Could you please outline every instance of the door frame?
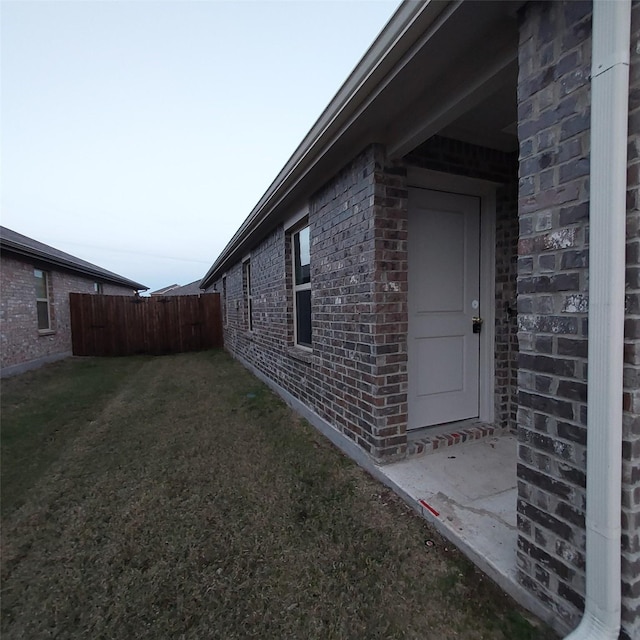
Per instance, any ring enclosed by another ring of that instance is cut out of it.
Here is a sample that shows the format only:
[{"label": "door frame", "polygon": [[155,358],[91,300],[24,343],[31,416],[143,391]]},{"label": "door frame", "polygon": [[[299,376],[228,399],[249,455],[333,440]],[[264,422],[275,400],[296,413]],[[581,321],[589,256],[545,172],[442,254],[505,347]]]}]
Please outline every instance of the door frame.
[{"label": "door frame", "polygon": [[479,386],[479,420],[492,425],[495,417],[495,251],[496,225],[496,190],[499,184],[489,181],[409,166],[407,173],[407,187],[449,192],[456,194],[475,196],[480,198],[480,306],[483,322],[480,338]]}]

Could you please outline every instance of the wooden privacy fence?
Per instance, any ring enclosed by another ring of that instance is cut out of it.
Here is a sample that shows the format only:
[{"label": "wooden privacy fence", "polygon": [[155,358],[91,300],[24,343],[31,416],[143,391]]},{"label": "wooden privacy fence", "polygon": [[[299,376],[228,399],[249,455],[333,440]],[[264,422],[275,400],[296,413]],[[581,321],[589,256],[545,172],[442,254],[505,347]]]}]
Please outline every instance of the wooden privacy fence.
[{"label": "wooden privacy fence", "polygon": [[84,356],[120,356],[140,354],[160,355],[213,348],[222,346],[222,331],[219,293],[183,296],[151,297],[114,296],[70,293],[70,310],[73,354]]}]

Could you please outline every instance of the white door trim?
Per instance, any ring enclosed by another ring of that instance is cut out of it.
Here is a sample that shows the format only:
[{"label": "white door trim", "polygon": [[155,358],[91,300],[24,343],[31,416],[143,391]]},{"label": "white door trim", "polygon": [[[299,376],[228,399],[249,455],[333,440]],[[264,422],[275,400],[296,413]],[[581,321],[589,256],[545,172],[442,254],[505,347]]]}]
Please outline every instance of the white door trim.
[{"label": "white door trim", "polygon": [[483,320],[483,326],[480,336],[479,408],[479,417],[480,421],[492,424],[495,416],[495,257],[496,215],[496,190],[498,183],[430,170],[409,167],[407,177],[407,186],[480,197],[481,234],[480,245],[480,302]]}]

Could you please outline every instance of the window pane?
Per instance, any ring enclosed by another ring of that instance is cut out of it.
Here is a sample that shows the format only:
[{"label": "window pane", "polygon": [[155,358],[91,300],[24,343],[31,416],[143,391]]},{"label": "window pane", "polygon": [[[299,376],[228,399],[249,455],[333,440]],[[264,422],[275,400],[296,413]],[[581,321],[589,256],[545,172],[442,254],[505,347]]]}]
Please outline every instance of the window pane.
[{"label": "window pane", "polygon": [[41,299],[47,299],[46,275],[44,271],[38,270],[34,270],[35,281],[36,289],[36,298]]},{"label": "window pane", "polygon": [[246,262],[248,263],[245,263],[246,269],[246,281],[247,293],[250,297],[251,293],[251,269],[250,262]]},{"label": "window pane", "polygon": [[39,330],[50,329],[49,323],[48,306],[48,302],[42,301],[38,301],[37,304],[38,328]]},{"label": "window pane", "polygon": [[307,226],[294,235],[295,267],[295,275],[296,285],[306,284],[310,282],[310,246],[309,227]]},{"label": "window pane", "polygon": [[296,292],[296,318],[297,340],[298,344],[302,344],[308,346],[312,346],[311,337],[311,290],[305,290]]},{"label": "window pane", "polygon": [[227,292],[226,277],[224,277],[222,281],[223,294],[223,298],[222,302],[223,306],[223,320],[225,326],[228,322],[228,309]]}]

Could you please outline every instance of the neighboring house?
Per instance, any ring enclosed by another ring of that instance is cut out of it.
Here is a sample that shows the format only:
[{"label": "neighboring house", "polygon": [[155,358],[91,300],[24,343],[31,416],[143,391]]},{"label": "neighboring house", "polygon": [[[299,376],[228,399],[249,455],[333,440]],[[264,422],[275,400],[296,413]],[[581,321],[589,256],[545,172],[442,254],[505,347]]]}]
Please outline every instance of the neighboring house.
[{"label": "neighboring house", "polygon": [[175,284],[150,293],[151,296],[172,296],[195,295],[206,293],[206,291],[200,288],[200,280],[198,280],[182,286]]},{"label": "neighboring house", "polygon": [[179,287],[179,285],[177,284],[174,284],[167,286],[152,292],[148,295],[153,296],[161,296],[166,295],[168,291],[172,290]]},{"label": "neighboring house", "polygon": [[3,376],[21,372],[47,362],[71,355],[72,348],[69,303],[69,293],[89,293],[113,295],[133,295],[147,287],[25,236],[0,226],[1,293],[0,300],[1,342],[0,371]]},{"label": "neighboring house", "polygon": [[404,2],[200,283],[203,288],[215,284],[224,301],[225,347],[339,443],[351,441],[378,463],[394,462],[412,453],[414,434],[478,424],[517,432],[518,549],[512,549],[517,585],[549,612],[557,629],[575,627],[588,607],[578,637],[591,625],[612,637],[640,639],[640,3],[639,2]]}]

